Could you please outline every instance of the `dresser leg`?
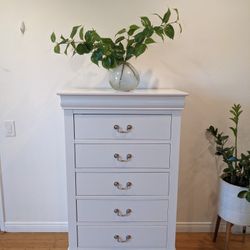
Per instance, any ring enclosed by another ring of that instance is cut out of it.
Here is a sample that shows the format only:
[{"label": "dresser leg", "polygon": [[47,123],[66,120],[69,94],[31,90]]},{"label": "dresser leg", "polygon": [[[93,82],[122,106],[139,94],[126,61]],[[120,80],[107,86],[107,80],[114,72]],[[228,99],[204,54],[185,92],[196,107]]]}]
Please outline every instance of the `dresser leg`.
[{"label": "dresser leg", "polygon": [[220,224],[221,220],[221,218],[218,214],[217,218],[215,230],[213,240],[213,242],[216,242],[217,237]]}]

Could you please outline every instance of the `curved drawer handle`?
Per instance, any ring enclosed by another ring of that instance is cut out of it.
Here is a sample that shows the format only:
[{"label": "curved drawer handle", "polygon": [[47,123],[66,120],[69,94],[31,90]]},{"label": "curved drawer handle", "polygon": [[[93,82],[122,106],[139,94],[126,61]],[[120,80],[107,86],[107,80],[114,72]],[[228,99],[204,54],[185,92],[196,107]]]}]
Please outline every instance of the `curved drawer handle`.
[{"label": "curved drawer handle", "polygon": [[114,156],[115,159],[117,159],[117,161],[123,162],[127,162],[131,160],[132,158],[132,154],[128,154],[126,155],[126,159],[122,159],[122,157],[117,153],[115,153]]},{"label": "curved drawer handle", "polygon": [[114,186],[118,188],[116,189],[123,190],[127,190],[131,188],[132,184],[131,182],[127,182],[126,185],[126,187],[124,187],[118,182],[114,182]]},{"label": "curved drawer handle", "polygon": [[114,129],[119,133],[129,133],[132,129],[133,128],[132,125],[127,125],[127,126],[126,130],[124,130],[118,125],[114,125]]},{"label": "curved drawer handle", "polygon": [[116,208],[114,211],[115,214],[117,214],[117,216],[123,217],[130,216],[131,215],[132,211],[131,209],[127,209],[125,214],[123,214],[120,210]]},{"label": "curved drawer handle", "polygon": [[114,238],[117,242],[121,243],[125,243],[129,241],[132,237],[131,235],[127,235],[126,238],[127,239],[121,239],[123,238],[118,235],[115,235]]}]

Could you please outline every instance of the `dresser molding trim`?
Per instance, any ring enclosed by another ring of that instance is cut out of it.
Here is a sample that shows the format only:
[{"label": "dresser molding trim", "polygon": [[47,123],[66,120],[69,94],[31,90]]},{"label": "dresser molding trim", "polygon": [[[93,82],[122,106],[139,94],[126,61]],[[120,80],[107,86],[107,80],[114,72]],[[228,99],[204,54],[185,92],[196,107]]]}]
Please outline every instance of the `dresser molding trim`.
[{"label": "dresser molding trim", "polygon": [[184,107],[184,97],[187,96],[187,93],[181,91],[170,89],[146,89],[136,90],[132,92],[119,92],[107,89],[99,91],[98,90],[76,89],[68,89],[58,92],[61,97],[61,107],[64,109],[74,109],[97,110],[120,110],[124,109],[129,110],[156,110],[154,109],[163,110],[182,110]]}]

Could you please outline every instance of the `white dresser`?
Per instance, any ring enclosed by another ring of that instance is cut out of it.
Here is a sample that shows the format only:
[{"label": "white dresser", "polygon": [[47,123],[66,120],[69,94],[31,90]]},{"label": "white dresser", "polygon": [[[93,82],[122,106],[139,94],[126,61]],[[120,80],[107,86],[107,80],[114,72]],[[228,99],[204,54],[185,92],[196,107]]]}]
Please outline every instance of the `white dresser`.
[{"label": "white dresser", "polygon": [[131,92],[116,92],[112,90],[95,90],[69,89],[60,92],[61,102],[65,117],[66,151],[68,194],[69,250],[175,250],[176,216],[178,175],[181,111],[183,110],[186,93],[171,89],[138,90]]}]

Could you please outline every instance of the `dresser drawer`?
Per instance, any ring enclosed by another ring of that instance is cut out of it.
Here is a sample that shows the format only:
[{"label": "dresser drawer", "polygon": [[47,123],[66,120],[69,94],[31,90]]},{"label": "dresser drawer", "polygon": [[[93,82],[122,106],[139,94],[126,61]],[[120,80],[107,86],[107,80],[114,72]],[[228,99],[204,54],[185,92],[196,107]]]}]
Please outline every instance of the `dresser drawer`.
[{"label": "dresser drawer", "polygon": [[78,246],[85,248],[146,248],[161,248],[166,247],[167,243],[167,227],[161,226],[133,226],[78,226]]},{"label": "dresser drawer", "polygon": [[77,195],[152,195],[167,196],[169,189],[169,173],[76,173],[76,185]]},{"label": "dresser drawer", "polygon": [[100,168],[164,168],[169,168],[170,154],[170,144],[75,144],[76,168],[93,168],[91,167]]},{"label": "dresser drawer", "polygon": [[106,115],[74,115],[75,133],[75,139],[97,139],[99,140],[104,139],[149,139],[166,140],[170,139],[171,129],[171,115]]},{"label": "dresser drawer", "polygon": [[168,200],[131,200],[124,200],[117,198],[116,200],[112,199],[101,199],[95,200],[91,199],[77,200],[77,217],[79,222],[121,222],[125,221],[136,222],[154,222],[167,221],[168,207]]}]

